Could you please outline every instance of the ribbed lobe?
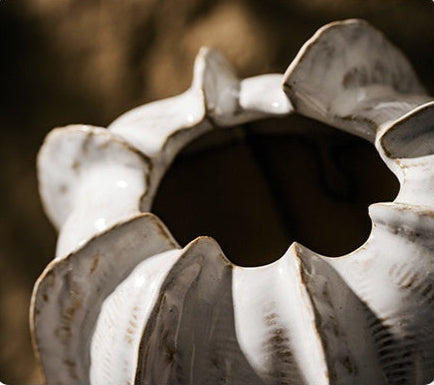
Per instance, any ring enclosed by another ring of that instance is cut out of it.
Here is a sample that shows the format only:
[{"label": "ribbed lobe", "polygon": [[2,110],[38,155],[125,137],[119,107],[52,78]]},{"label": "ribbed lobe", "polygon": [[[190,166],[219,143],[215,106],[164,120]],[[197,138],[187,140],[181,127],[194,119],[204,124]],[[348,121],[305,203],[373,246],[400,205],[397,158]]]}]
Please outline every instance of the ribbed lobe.
[{"label": "ribbed lobe", "polygon": [[235,332],[232,292],[232,266],[224,257],[217,243],[210,238],[203,237],[195,240],[187,246],[182,256],[170,271],[161,287],[160,295],[146,325],[141,342],[138,366],[135,383],[166,384],[215,384],[222,383],[245,384],[261,384],[262,382],[248,363],[240,349]]},{"label": "ribbed lobe", "polygon": [[131,219],[90,240],[83,248],[59,261],[55,260],[50,263],[36,283],[32,299],[30,320],[35,347],[39,355],[44,373],[48,384],[89,384],[90,344],[94,329],[103,301],[134,268],[137,264],[150,256],[179,247],[160,221],[154,215],[147,213]]},{"label": "ribbed lobe", "polygon": [[328,384],[328,371],[325,361],[323,347],[315,326],[315,316],[310,296],[302,280],[302,274],[300,270],[300,262],[297,257],[294,244],[282,258],[270,265],[254,268],[235,268],[233,288],[235,319],[238,340],[243,351],[252,366],[267,384]]},{"label": "ribbed lobe", "polygon": [[431,310],[434,299],[434,277],[433,258],[434,240],[432,236],[434,227],[434,218],[431,211],[420,207],[390,203],[371,205],[370,214],[374,224],[372,232],[366,244],[351,254],[334,260],[324,257],[333,267],[362,302],[369,306],[370,316],[368,320],[367,329],[374,342],[377,361],[383,372],[388,384],[425,384],[434,378],[434,315]]},{"label": "ribbed lobe", "polygon": [[173,266],[182,254],[183,250],[175,249],[158,254],[146,259],[138,265],[128,277],[117,286],[115,290],[104,302],[99,315],[92,338],[91,349],[91,357],[90,378],[92,385],[110,385],[133,384],[137,365],[140,340],[145,326],[158,298],[162,283]]}]

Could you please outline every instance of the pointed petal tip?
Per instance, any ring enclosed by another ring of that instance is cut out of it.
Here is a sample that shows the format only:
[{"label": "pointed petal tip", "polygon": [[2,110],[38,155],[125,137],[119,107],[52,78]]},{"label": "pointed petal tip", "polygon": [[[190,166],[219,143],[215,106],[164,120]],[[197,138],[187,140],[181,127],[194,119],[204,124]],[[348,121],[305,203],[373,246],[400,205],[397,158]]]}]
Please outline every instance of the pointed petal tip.
[{"label": "pointed petal tip", "polygon": [[[350,132],[373,142],[378,128],[383,123],[398,118],[418,105],[425,102],[427,97],[425,92],[407,59],[381,32],[365,21],[358,19],[350,19],[345,21],[331,23],[319,29],[303,46],[287,70],[284,77],[284,89],[297,112]],[[383,103],[377,103],[380,98]]]}]

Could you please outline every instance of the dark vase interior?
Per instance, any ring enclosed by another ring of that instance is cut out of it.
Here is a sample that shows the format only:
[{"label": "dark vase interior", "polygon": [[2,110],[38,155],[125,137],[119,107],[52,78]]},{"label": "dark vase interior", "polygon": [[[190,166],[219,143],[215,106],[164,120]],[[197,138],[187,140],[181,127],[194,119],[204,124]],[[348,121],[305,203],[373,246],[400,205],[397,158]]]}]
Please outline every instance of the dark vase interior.
[{"label": "dark vase interior", "polygon": [[400,184],[383,162],[372,144],[362,139],[298,115],[279,119],[267,119],[233,128],[219,128],[196,140],[181,152],[163,179],[156,197],[153,210],[166,224],[180,244],[184,245],[200,235],[212,236],[219,242],[225,254],[233,263],[243,266],[256,266],[270,263],[282,256],[294,240],[318,253],[329,256],[339,256],[350,252],[365,243],[371,229],[368,207],[371,203],[394,200]]}]

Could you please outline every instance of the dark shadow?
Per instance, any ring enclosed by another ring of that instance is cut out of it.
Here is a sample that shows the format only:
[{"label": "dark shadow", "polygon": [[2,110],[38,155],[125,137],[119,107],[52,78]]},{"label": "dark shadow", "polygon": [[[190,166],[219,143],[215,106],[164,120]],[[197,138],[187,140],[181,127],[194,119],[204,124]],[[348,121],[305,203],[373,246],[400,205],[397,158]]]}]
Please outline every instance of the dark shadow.
[{"label": "dark shadow", "polygon": [[[185,244],[200,235],[210,235],[219,241],[228,258],[233,262],[245,266],[253,266],[269,263],[280,257],[294,240],[321,254],[332,256],[342,255],[352,251],[364,243],[372,229],[367,207],[372,203],[393,200],[398,191],[398,182],[379,157],[373,145],[363,140],[311,120],[296,116],[282,119],[270,119],[236,129],[237,135],[230,134],[228,129],[215,131],[198,140],[183,151],[174,163],[163,180],[155,200],[154,211],[166,224],[180,243]],[[214,140],[216,144],[210,147],[209,143]]]}]

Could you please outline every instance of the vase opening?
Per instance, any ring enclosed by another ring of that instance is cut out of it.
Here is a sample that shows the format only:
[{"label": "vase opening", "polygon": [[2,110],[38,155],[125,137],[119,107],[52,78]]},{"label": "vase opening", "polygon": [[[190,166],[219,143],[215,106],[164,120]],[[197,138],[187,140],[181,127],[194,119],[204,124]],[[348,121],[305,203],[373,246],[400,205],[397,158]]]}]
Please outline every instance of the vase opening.
[{"label": "vase opening", "polygon": [[181,152],[163,179],[153,205],[153,211],[162,218],[180,244],[184,245],[200,235],[210,235],[218,241],[227,257],[234,263],[243,266],[257,266],[269,263],[281,257],[292,242],[296,241],[323,255],[338,256],[351,252],[365,242],[371,230],[371,223],[368,213],[368,205],[377,202],[392,201],[398,192],[399,184],[396,178],[383,162],[372,144],[362,139],[300,116],[291,116],[280,119],[267,119],[231,128],[216,129],[194,141]]}]

